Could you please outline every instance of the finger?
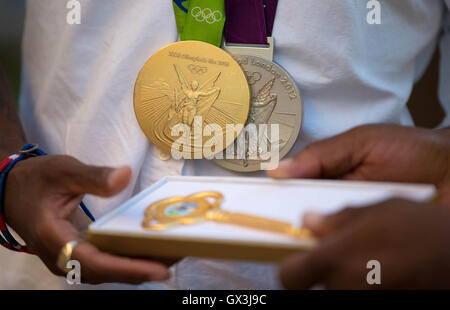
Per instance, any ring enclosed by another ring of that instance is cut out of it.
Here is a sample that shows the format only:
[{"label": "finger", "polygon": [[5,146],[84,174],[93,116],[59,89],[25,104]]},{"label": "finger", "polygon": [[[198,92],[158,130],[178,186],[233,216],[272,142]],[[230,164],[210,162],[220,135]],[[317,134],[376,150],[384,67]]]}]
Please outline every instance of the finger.
[{"label": "finger", "polygon": [[316,155],[315,146],[312,145],[305,149],[295,156],[281,161],[276,169],[271,170],[267,170],[267,173],[270,177],[283,179],[284,178],[319,178],[321,174],[321,159]]},{"label": "finger", "polygon": [[445,183],[439,186],[438,189],[438,193],[434,199],[434,201],[443,205],[450,208],[450,182],[445,182]]},{"label": "finger", "polygon": [[290,257],[283,262],[280,269],[280,276],[283,286],[288,289],[301,290],[309,289],[313,286],[322,282],[332,266],[327,261],[327,256],[319,255],[316,249],[311,252],[307,253],[300,253]]},{"label": "finger", "polygon": [[303,219],[303,227],[310,230],[314,235],[322,237],[333,233],[352,224],[352,222],[356,221],[358,217],[362,216],[368,212],[368,208],[356,208],[347,208],[334,214],[326,216],[313,212],[308,212],[304,214]]},{"label": "finger", "polygon": [[144,256],[146,257],[138,256],[126,256],[133,259],[143,259],[147,261],[157,261],[157,262],[162,264],[167,267],[170,267],[178,262],[184,258],[180,257],[162,256]]},{"label": "finger", "polygon": [[[148,259],[127,258],[109,254],[101,251],[91,244],[86,242],[82,242],[77,245],[73,252],[72,259],[80,261],[82,282],[94,284],[108,282],[139,283],[147,281],[153,281],[164,280],[169,277],[169,273],[167,269],[163,264],[173,264],[174,259],[166,258],[154,258],[155,262]],[[69,222],[63,219],[50,218],[45,221],[42,221],[31,238],[27,238],[26,242],[33,253],[37,254],[51,271],[58,275],[65,275],[57,266],[56,262],[62,248],[68,241],[75,240],[80,240],[80,235],[78,230]]]},{"label": "finger", "polygon": [[113,196],[126,188],[131,178],[132,172],[130,167],[126,166],[118,168],[102,167],[86,165],[74,159],[65,161],[63,165],[65,167],[59,170],[59,178],[57,181],[72,193],[79,194],[83,194],[87,193],[105,197]]},{"label": "finger", "polygon": [[104,197],[108,197],[117,194],[126,188],[131,178],[132,173],[130,167],[126,166],[118,168],[99,167],[89,166],[85,166],[74,179],[74,184],[79,193],[88,193]]},{"label": "finger", "polygon": [[147,257],[147,260],[157,261],[167,267],[170,267],[174,265],[184,258],[174,257]]},{"label": "finger", "polygon": [[81,270],[81,276],[82,282],[94,284],[99,283],[109,283],[113,282],[137,284],[149,281],[162,281],[168,279],[170,275],[168,269],[162,264],[141,259],[134,259],[116,256],[102,252],[92,245],[88,243],[82,243],[76,247],[72,257],[80,262]]},{"label": "finger", "polygon": [[[285,287],[291,289],[306,289],[310,288],[316,284],[327,284],[339,268],[343,266],[338,262],[347,262],[347,256],[353,253],[346,249],[351,243],[353,232],[348,230],[356,223],[357,218],[369,212],[371,208],[348,208],[333,215],[325,216],[315,213],[306,213],[304,217],[304,227],[309,229],[317,235],[322,236],[329,235],[321,241],[319,245],[310,252],[297,254],[287,259],[282,265],[280,272],[282,282]],[[330,234],[334,231],[334,234]]]},{"label": "finger", "polygon": [[290,159],[285,160],[280,163],[277,169],[268,171],[269,176],[276,178],[334,178],[341,177],[355,169],[362,161],[364,153],[364,147],[367,140],[368,133],[371,131],[370,127],[359,127],[337,136],[317,142],[308,146],[302,151]]},{"label": "finger", "polygon": [[411,202],[402,199],[394,198],[366,206],[352,207],[348,207],[331,215],[325,215],[314,212],[306,212],[303,217],[303,227],[310,230],[314,234],[321,237],[337,233],[338,231],[351,226],[362,217],[373,216],[379,212],[383,212],[396,206],[407,206],[411,209]]}]

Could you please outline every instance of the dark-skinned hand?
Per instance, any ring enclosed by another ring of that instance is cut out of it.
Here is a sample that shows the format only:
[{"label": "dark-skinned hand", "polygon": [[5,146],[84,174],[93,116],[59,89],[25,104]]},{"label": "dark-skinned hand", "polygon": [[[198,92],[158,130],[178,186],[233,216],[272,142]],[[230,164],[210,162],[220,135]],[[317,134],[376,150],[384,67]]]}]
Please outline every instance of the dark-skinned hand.
[{"label": "dark-skinned hand", "polygon": [[[83,197],[87,193],[103,197],[110,197],[122,191],[129,183],[131,176],[131,168],[125,167],[116,169],[105,167],[88,166],[69,156],[52,155],[27,159],[16,164],[7,177],[5,192],[5,211],[6,221],[21,237],[32,252],[37,255],[52,272],[57,275],[65,275],[56,265],[57,257],[60,250],[66,243],[80,238],[80,232],[72,225],[70,218],[80,203]],[[116,256],[101,251],[87,242],[83,242],[75,248],[72,258],[78,260],[81,266],[81,282],[86,283],[123,282],[135,284],[148,281],[165,280],[170,276],[166,266],[159,262],[140,259],[135,259]]]},{"label": "dark-skinned hand", "polygon": [[[447,208],[427,203],[421,203],[395,199],[367,207],[359,208],[348,208],[335,214],[327,216],[311,213],[305,215],[303,224],[320,238],[318,246],[311,251],[297,254],[287,259],[281,267],[281,279],[287,289],[308,289],[317,284],[325,285],[326,289],[450,289],[450,212]],[[371,260],[377,260],[380,264],[381,284],[369,285],[366,279],[369,270],[366,264]]]},{"label": "dark-skinned hand", "polygon": [[450,130],[436,130],[388,125],[365,125],[350,130],[344,133],[312,144],[293,157],[281,162],[277,170],[268,171],[269,175],[275,178],[319,178],[375,181],[426,183],[435,184],[440,192],[442,202],[450,204],[450,142]]}]

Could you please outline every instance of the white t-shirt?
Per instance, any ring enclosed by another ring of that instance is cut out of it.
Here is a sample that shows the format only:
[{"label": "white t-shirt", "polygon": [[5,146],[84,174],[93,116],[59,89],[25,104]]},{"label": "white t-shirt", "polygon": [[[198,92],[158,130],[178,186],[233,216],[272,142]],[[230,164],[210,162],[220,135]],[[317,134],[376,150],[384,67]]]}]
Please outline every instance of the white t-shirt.
[{"label": "white t-shirt", "polygon": [[[133,168],[133,179],[129,187],[121,194],[111,199],[87,197],[85,201],[97,218],[164,176],[185,174],[206,175],[226,175],[231,173],[206,161],[161,161],[157,150],[148,142],[137,123],[133,109],[133,88],[139,70],[150,56],[160,48],[178,39],[171,0],[81,0],[82,16],[80,25],[70,25],[66,23],[67,1],[55,0],[28,0],[23,47],[23,68],[20,112],[28,140],[39,143],[46,152],[57,154],[69,154],[89,164],[117,166],[127,164]],[[413,125],[406,103],[414,83],[421,75],[436,47],[437,39],[443,23],[447,33],[441,41],[442,54],[440,98],[447,114],[444,125],[450,124],[450,18],[448,12],[449,0],[381,0],[381,25],[369,25],[365,19],[368,12],[366,0],[280,0],[274,30],[275,43],[275,61],[288,70],[299,86],[305,105],[304,127],[291,155],[310,142],[337,134],[357,125],[369,123],[387,123]],[[278,288],[276,267],[261,264],[222,262],[189,258],[178,264],[169,283],[144,287],[206,288]],[[0,249],[0,288],[52,288],[67,287],[65,279],[52,276],[36,257],[14,253]]]}]

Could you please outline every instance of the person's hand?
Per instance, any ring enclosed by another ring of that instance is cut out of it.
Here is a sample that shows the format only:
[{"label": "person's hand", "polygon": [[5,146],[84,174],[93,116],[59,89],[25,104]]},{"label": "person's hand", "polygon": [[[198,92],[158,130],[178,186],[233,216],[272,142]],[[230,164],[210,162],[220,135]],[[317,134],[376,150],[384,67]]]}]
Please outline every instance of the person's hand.
[{"label": "person's hand", "polygon": [[[5,211],[6,221],[24,240],[28,248],[41,259],[52,272],[58,275],[65,275],[56,265],[57,257],[61,249],[67,242],[79,239],[80,233],[69,220],[86,193],[97,195],[103,197],[110,197],[122,191],[130,181],[131,171],[130,167],[114,168],[88,166],[69,156],[42,156],[18,162],[8,175],[5,191]],[[71,258],[78,260],[81,266],[81,282],[86,283],[121,282],[128,283],[141,283],[147,281],[168,279],[169,275],[167,268],[160,263],[144,260],[127,258],[116,256],[102,252],[92,245],[84,242],[76,247]]]},{"label": "person's hand", "polygon": [[[445,185],[450,182],[450,130],[436,130],[405,127],[390,125],[366,125],[358,127],[339,135],[310,145],[292,158],[282,161],[276,170],[268,171],[269,175],[275,178],[321,178],[355,180],[431,183],[437,185],[439,189],[449,189]],[[443,199],[450,203],[450,191],[443,192]]]},{"label": "person's hand", "polygon": [[[285,287],[291,289],[308,289],[317,284],[325,285],[327,289],[450,289],[450,211],[436,205],[399,200],[391,200],[373,206],[362,208],[350,208],[326,217],[312,213],[305,215],[304,226],[320,237],[317,247],[308,252],[297,254],[287,259],[281,266],[281,278]],[[372,260],[377,260],[380,264],[380,284],[369,285],[367,281],[368,268],[367,263]]]}]

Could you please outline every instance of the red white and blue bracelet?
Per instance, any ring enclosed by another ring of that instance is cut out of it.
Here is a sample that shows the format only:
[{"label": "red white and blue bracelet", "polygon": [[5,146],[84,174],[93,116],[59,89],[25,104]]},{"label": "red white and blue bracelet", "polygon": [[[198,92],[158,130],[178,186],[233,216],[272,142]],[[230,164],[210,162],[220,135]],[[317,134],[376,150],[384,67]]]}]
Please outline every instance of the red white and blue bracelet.
[{"label": "red white and blue bracelet", "polygon": [[[38,145],[31,144],[27,144],[17,153],[12,155],[0,162],[0,245],[11,250],[19,252],[30,253],[30,252],[25,245],[21,245],[11,234],[5,222],[4,209],[4,191],[7,175],[17,162],[33,157],[48,155],[39,148]],[[80,202],[80,207],[89,218],[93,221],[95,221],[95,219],[84,203]]]}]

